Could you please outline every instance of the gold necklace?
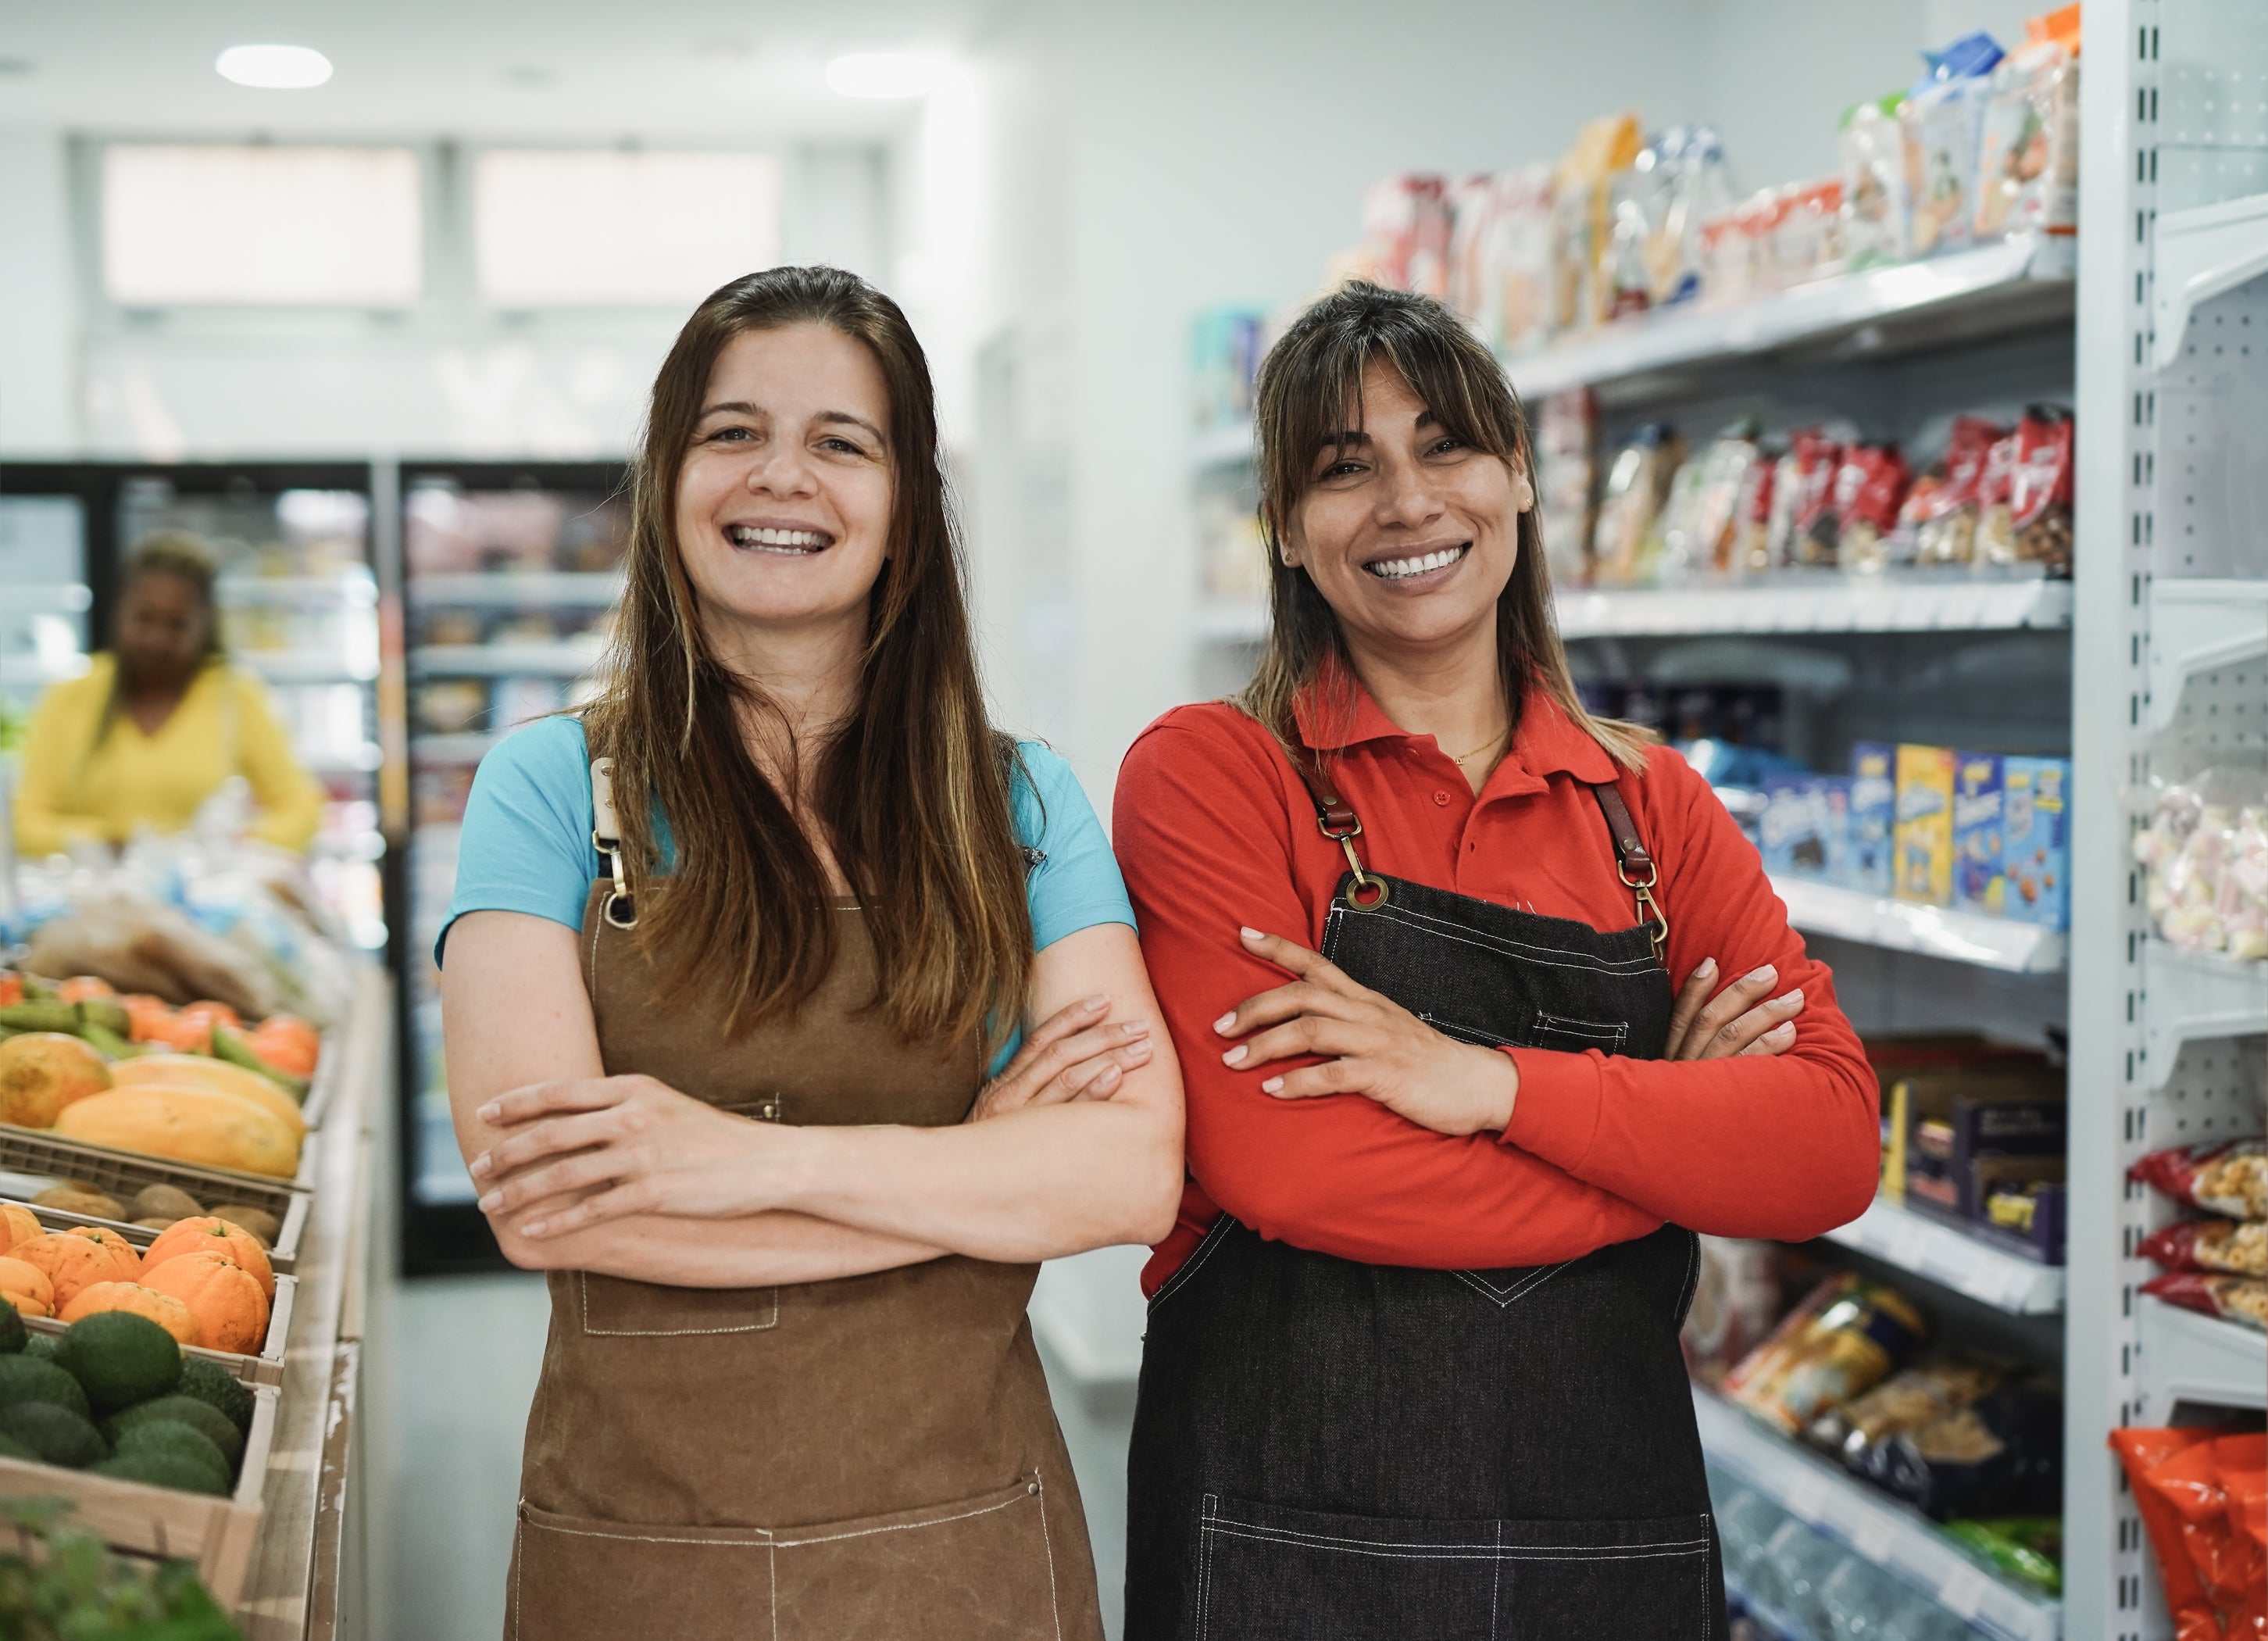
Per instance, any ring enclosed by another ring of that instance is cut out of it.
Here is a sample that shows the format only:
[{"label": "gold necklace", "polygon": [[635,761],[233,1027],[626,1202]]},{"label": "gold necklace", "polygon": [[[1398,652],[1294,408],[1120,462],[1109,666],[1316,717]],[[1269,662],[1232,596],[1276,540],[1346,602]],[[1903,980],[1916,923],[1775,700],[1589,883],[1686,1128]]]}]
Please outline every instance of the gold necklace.
[{"label": "gold necklace", "polygon": [[1499,730],[1487,742],[1462,756],[1453,755],[1453,762],[1462,768],[1466,762],[1498,746],[1504,739],[1508,732],[1509,725]]}]

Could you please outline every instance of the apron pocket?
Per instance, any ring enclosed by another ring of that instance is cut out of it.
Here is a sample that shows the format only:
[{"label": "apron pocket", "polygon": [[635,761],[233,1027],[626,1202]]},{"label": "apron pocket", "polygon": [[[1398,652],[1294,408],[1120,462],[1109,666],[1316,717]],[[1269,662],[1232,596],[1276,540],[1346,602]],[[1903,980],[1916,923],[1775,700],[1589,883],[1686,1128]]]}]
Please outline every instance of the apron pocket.
[{"label": "apron pocket", "polygon": [[[1054,1564],[1042,1482],[1035,1475],[973,1498],[871,1518],[778,1531],[775,1535],[777,1580],[773,1636],[779,1641],[843,1641],[843,1637],[939,1635],[962,1641],[1036,1641],[1062,1635]],[[1076,1608],[1080,1592],[1065,1592]]]},{"label": "apron pocket", "polygon": [[1595,1048],[1609,1057],[1621,1054],[1629,1030],[1624,1023],[1599,1023],[1555,1014],[1538,1009],[1532,1030],[1533,1047],[1578,1053]]},{"label": "apron pocket", "polygon": [[763,1630],[773,1603],[771,1535],[761,1529],[648,1526],[555,1514],[520,1504],[509,1591],[508,1641],[574,1641],[578,1637],[669,1637],[674,1641],[740,1641]]},{"label": "apron pocket", "polygon": [[1706,1516],[1624,1521],[1418,1520],[1308,1512],[1206,1494],[1200,1513],[1194,1637],[1200,1641],[1378,1641],[1422,1635],[1432,1641],[1707,1641],[1711,1635],[1710,1526]]},{"label": "apron pocket", "polygon": [[778,1298],[777,1288],[697,1289],[652,1283],[578,1271],[574,1274],[578,1316],[583,1334],[593,1336],[654,1337],[740,1334],[772,1329],[777,1323]]}]

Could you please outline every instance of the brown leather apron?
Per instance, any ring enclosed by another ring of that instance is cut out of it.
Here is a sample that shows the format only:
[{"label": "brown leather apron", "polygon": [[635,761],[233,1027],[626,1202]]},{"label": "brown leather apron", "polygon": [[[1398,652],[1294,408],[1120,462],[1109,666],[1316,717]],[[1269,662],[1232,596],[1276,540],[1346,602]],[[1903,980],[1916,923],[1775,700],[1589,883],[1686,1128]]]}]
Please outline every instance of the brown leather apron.
[{"label": "brown leather apron", "polygon": [[[549,1274],[553,1319],[527,1433],[505,1632],[507,1640],[843,1641],[868,1637],[1101,1639],[1096,1581],[1080,1503],[1025,1312],[1037,1268],[952,1256],[873,1275],[766,1289],[684,1289],[569,1270]],[[727,1043],[715,992],[657,1002],[651,965],[601,913],[609,885],[594,886],[583,920],[585,974],[608,1074],[644,1073],[708,1104],[755,1119],[798,1124],[946,1126],[964,1120],[983,1079],[979,1047],[904,1043],[865,1005],[875,994],[873,950],[858,909],[841,906],[837,960],[821,992],[795,1016]],[[683,1234],[697,1246],[708,1228],[688,1218]]]}]

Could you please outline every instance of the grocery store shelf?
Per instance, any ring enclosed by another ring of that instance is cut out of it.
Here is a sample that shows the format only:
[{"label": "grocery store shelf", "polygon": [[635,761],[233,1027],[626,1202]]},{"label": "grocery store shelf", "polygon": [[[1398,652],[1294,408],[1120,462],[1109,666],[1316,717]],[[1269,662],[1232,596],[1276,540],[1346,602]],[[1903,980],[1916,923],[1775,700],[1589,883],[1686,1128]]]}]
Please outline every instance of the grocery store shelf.
[{"label": "grocery store shelf", "polygon": [[1772,887],[1787,906],[1791,924],[1809,932],[2013,972],[2049,974],[2064,969],[2066,941],[2063,933],[2036,925],[1892,899],[1815,880],[1783,876],[1771,878]]},{"label": "grocery store shelf", "polygon": [[320,752],[300,754],[300,762],[310,772],[317,774],[364,772],[377,770],[383,761],[383,750],[378,743],[367,742],[351,747],[324,750]]},{"label": "grocery store shelf", "polygon": [[621,602],[625,578],[619,573],[549,573],[499,572],[490,573],[413,574],[407,582],[410,602],[421,609],[445,605],[610,607]]},{"label": "grocery store shelf", "polygon": [[409,755],[414,765],[478,763],[502,736],[488,731],[455,734],[412,735]]},{"label": "grocery store shelf", "polygon": [[1248,421],[1221,424],[1198,431],[1191,446],[1192,466],[1205,469],[1250,463],[1254,455],[1254,427]]},{"label": "grocery store shelf", "polygon": [[1512,381],[1524,397],[1833,340],[1849,333],[1874,332],[1891,322],[1940,318],[1944,309],[1989,307],[1996,323],[2058,318],[2073,311],[2074,283],[2068,276],[2069,246],[2058,242],[2017,240],[1921,262],[1822,279],[1732,307],[1679,308],[1613,322],[1580,341],[1506,361]]},{"label": "grocery store shelf", "polygon": [[2268,1033],[2268,963],[2238,961],[2211,952],[2183,950],[2156,938],[2147,942],[2143,953],[2145,1074],[2150,1088],[2162,1087],[2172,1071],[2183,1045],[2188,1041]]},{"label": "grocery store shelf", "polygon": [[2008,1641],[2059,1641],[2061,1606],[2004,1582],[1982,1569],[1919,1513],[1750,1421],[1739,1408],[1697,1387],[1693,1401],[1704,1449],[1725,1469],[1803,1521],[1845,1545],[1862,1558],[1904,1579],[1984,1633]]},{"label": "grocery store shelf", "polygon": [[1829,1240],[1882,1260],[1900,1268],[2002,1311],[2019,1315],[2054,1315],[2065,1308],[2066,1272],[2062,1268],[2043,1264],[1889,1201],[1878,1198],[1859,1219],[1826,1234]]},{"label": "grocery store shelf", "polygon": [[2154,364],[2159,370],[2168,369],[2179,359],[2191,316],[2198,307],[2268,271],[2268,194],[2257,194],[2231,201],[2159,215],[2155,218],[2154,324]]},{"label": "grocery store shelf", "polygon": [[2149,689],[2148,730],[2161,734],[2176,721],[2183,684],[2191,676],[2242,660],[2268,655],[2268,579],[2163,579],[2152,582],[2148,670]]},{"label": "grocery store shelf", "polygon": [[2257,1409],[2268,1405],[2268,1336],[2235,1323],[2210,1317],[2143,1295],[2137,1320],[2139,1341],[2139,1374],[2145,1391],[2146,1416],[2154,1423],[2169,1420],[2176,1402],[2187,1401]]},{"label": "grocery store shelf", "polygon": [[326,651],[237,651],[232,658],[270,684],[310,684],[368,682],[377,677],[378,669],[374,655],[361,659],[346,653]]},{"label": "grocery store shelf", "polygon": [[224,607],[249,604],[315,604],[341,602],[368,606],[377,602],[377,587],[370,573],[365,568],[325,576],[272,576],[253,575],[224,576],[216,582],[216,600]]},{"label": "grocery store shelf", "polygon": [[578,676],[595,666],[603,654],[603,643],[595,640],[549,643],[514,643],[426,646],[409,652],[411,672],[423,676]]},{"label": "grocery store shelf", "polygon": [[1679,588],[1561,592],[1556,601],[1562,637],[1700,633],[1961,631],[2069,627],[2072,617],[2071,583],[2043,579],[1859,579],[1831,573],[1741,584],[1697,584]]}]

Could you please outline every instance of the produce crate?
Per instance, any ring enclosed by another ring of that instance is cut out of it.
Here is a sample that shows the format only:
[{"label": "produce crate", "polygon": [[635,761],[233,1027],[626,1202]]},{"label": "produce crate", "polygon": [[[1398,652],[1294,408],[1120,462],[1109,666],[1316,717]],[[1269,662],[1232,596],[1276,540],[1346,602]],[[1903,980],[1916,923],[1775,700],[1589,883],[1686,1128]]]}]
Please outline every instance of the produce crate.
[{"label": "produce crate", "polygon": [[[40,1205],[13,1195],[0,1187],[0,1203],[15,1203],[26,1207],[48,1229],[63,1231],[77,1226],[93,1226],[116,1232],[139,1252],[144,1250],[162,1233],[151,1228]],[[268,1252],[271,1268],[280,1275],[296,1270],[296,1259],[271,1247]]]},{"label": "produce crate", "polygon": [[276,1425],[280,1391],[244,1371],[251,1358],[223,1355],[216,1357],[254,1388],[254,1407],[235,1491],[225,1498],[163,1489],[40,1463],[0,1458],[0,1496],[62,1497],[75,1504],[69,1522],[99,1537],[114,1549],[141,1556],[193,1560],[203,1584],[222,1607],[234,1608],[245,1592],[262,1512],[262,1498]]},{"label": "produce crate", "polygon": [[[184,1346],[185,1354],[205,1357],[222,1365],[234,1376],[255,1385],[279,1386],[283,1383],[286,1344],[297,1297],[298,1278],[278,1275],[266,1335],[260,1353],[250,1355]],[[68,1326],[53,1318],[24,1318],[26,1327],[33,1331],[60,1335]]]},{"label": "produce crate", "polygon": [[203,1204],[239,1201],[269,1210],[283,1225],[271,1255],[280,1268],[295,1261],[307,1216],[316,1144],[313,1135],[303,1147],[300,1172],[293,1180],[199,1166],[148,1155],[59,1138],[48,1131],[0,1125],[0,1171],[82,1180],[123,1201],[151,1184],[168,1184],[181,1189]]}]

